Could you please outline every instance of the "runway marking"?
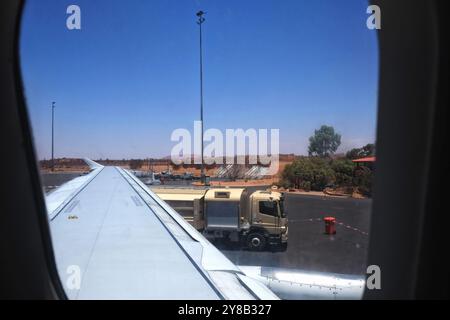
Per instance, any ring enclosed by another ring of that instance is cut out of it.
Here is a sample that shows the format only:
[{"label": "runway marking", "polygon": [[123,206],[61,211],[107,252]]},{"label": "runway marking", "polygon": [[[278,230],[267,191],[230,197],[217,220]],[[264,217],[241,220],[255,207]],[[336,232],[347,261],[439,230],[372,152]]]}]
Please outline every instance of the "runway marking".
[{"label": "runway marking", "polygon": [[[342,222],[336,222],[336,224],[342,227],[358,232],[362,234],[363,235],[368,236],[368,232],[366,232],[358,228],[354,227],[350,225],[345,224]],[[289,219],[289,222],[323,222],[323,218],[307,218],[305,219]]]}]

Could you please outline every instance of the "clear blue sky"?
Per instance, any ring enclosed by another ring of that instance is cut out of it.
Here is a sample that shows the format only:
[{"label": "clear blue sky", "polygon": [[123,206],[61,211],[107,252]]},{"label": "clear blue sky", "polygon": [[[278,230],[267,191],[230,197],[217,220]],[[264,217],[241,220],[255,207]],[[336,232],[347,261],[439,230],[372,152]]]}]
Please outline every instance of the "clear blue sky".
[{"label": "clear blue sky", "polygon": [[[171,131],[177,128],[192,129],[193,121],[199,119],[198,29],[195,14],[199,9],[207,11],[204,27],[204,78],[205,128],[280,128],[280,152],[285,153],[307,154],[308,136],[322,124],[332,125],[342,136],[341,152],[373,141],[375,136],[378,70],[378,47],[375,32],[366,28],[367,0],[328,1],[272,0],[162,0],[134,1],[90,0],[59,1],[29,0],[25,8],[20,46],[22,68],[27,100],[34,133],[36,149],[40,158],[50,158],[51,126],[51,101],[56,101],[56,157],[122,158],[167,156],[175,143],[170,141]],[[82,30],[69,31],[66,27],[66,7],[74,3],[81,7]]]}]

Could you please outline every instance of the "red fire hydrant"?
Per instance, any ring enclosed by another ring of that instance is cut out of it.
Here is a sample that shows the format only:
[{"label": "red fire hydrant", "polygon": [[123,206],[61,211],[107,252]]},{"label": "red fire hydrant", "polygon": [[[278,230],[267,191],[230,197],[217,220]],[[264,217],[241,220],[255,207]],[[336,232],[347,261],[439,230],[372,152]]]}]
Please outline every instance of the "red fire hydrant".
[{"label": "red fire hydrant", "polygon": [[325,234],[332,235],[332,234],[336,234],[336,229],[335,225],[336,219],[333,217],[326,217],[324,218],[325,226]]}]

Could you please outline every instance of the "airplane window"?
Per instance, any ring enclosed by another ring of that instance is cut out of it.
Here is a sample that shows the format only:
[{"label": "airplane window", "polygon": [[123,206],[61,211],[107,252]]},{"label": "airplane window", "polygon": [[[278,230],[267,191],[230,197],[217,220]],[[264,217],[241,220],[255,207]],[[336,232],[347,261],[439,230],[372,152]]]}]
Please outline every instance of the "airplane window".
[{"label": "airplane window", "polygon": [[[212,263],[228,268],[240,268],[248,279],[259,279],[256,267],[269,268],[268,281],[279,281],[280,286],[267,291],[282,299],[358,299],[362,297],[368,270],[366,263],[371,210],[372,184],[376,163],[376,116],[378,72],[377,31],[382,27],[379,9],[365,0],[337,1],[259,0],[187,1],[161,0],[141,1],[77,0],[71,2],[30,0],[25,3],[21,26],[20,60],[26,99],[41,176],[58,272],[67,294],[70,299],[121,298],[167,299],[246,298],[241,280],[229,279],[229,273],[220,277],[210,269]],[[293,291],[282,285],[294,282],[311,285],[314,289]],[[213,244],[221,258],[213,261],[205,254],[208,242]],[[231,293],[222,291],[219,281],[225,281],[236,290]],[[318,290],[337,287],[343,290]]]}]

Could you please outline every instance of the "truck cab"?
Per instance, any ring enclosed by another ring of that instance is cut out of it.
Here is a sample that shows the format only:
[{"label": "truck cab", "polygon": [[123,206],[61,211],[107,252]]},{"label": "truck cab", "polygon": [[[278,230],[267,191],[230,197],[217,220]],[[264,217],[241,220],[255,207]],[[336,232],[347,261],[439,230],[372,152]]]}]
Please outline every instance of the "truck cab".
[{"label": "truck cab", "polygon": [[272,191],[255,191],[249,196],[250,208],[250,229],[247,238],[247,246],[251,249],[256,250],[260,250],[267,245],[280,245],[285,248],[287,244],[288,230],[287,224],[288,222],[286,213],[284,209],[284,197],[281,193]]}]

